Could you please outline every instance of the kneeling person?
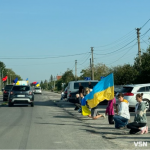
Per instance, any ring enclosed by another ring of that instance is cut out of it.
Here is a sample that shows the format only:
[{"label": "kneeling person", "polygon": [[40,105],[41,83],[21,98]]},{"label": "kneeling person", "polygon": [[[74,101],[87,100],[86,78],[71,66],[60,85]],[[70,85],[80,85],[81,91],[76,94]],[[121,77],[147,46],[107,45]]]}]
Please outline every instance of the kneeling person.
[{"label": "kneeling person", "polygon": [[118,96],[119,101],[118,108],[118,114],[113,117],[114,119],[115,124],[115,128],[119,129],[123,129],[126,128],[127,124],[128,124],[128,120],[130,119],[129,107],[129,103],[128,101],[124,99],[124,95],[121,93],[119,93]]}]

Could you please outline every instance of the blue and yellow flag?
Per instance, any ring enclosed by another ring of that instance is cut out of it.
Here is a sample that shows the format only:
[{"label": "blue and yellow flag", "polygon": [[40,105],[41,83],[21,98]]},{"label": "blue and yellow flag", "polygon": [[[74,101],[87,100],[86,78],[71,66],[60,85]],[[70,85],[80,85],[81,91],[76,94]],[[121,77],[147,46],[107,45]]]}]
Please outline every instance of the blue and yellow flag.
[{"label": "blue and yellow flag", "polygon": [[41,84],[37,84],[36,87],[39,87],[40,85]]},{"label": "blue and yellow flag", "polygon": [[85,97],[82,101],[81,104],[82,106],[86,106],[86,101],[90,108],[93,108],[97,106],[101,101],[106,100],[110,100],[114,98],[114,86],[113,73],[109,75],[104,78],[96,84],[96,85],[91,92],[87,95]]},{"label": "blue and yellow flag", "polygon": [[28,81],[28,78],[25,80]]}]

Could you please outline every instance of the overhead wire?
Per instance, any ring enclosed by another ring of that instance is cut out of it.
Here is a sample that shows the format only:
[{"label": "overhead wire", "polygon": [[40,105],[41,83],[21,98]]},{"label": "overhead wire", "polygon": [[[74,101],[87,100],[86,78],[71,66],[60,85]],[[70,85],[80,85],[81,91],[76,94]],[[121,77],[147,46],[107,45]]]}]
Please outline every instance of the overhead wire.
[{"label": "overhead wire", "polygon": [[91,52],[87,52],[85,53],[75,54],[69,55],[65,55],[52,57],[48,56],[50,57],[45,57],[41,58],[43,57],[39,58],[33,58],[27,57],[21,58],[15,57],[17,58],[9,57],[5,57],[7,58],[1,57],[0,58],[1,59],[46,59],[55,58],[68,57],[80,55],[83,55]]},{"label": "overhead wire", "polygon": [[133,35],[123,41],[120,42],[115,45],[108,48],[102,49],[103,48],[99,49],[95,48],[95,51],[104,51],[105,50],[106,51],[112,49],[117,48],[125,44],[129,41],[130,41],[135,38],[136,34],[136,33],[133,34],[131,34]]},{"label": "overhead wire", "polygon": [[89,53],[88,57],[84,60],[85,61],[78,65],[82,65],[89,59],[90,55]]},{"label": "overhead wire", "polygon": [[108,64],[105,65],[109,65],[112,64],[116,62],[125,56],[137,43],[137,41],[127,52],[120,57],[118,57],[120,58]]},{"label": "overhead wire", "polygon": [[136,40],[136,37],[135,39],[128,43],[124,46],[112,52],[103,54],[99,54],[95,53],[97,55],[106,55],[111,54],[117,52],[121,50]]},{"label": "overhead wire", "polygon": [[150,19],[140,28],[141,30],[150,20]]},{"label": "overhead wire", "polygon": [[131,31],[122,37],[115,41],[109,44],[100,46],[95,47],[95,48],[104,47],[111,45],[112,45],[118,41],[122,40],[123,39],[127,36],[131,35],[132,32],[132,35],[134,30]]},{"label": "overhead wire", "polygon": [[[118,53],[122,53],[133,46],[133,45],[130,46],[125,48],[121,51],[118,51],[116,54],[116,52],[111,54],[107,54],[107,57],[109,57],[113,55],[118,55]],[[103,54],[101,57],[94,58],[97,59],[104,58]],[[96,53],[95,53],[93,54],[100,55]]]}]

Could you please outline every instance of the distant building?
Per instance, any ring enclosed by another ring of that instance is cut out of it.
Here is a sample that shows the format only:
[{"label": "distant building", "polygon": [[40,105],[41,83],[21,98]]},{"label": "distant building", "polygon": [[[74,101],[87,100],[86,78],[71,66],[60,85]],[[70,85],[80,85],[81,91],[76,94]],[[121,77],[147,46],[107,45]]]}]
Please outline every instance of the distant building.
[{"label": "distant building", "polygon": [[63,77],[61,76],[56,76],[57,80],[61,79]]}]

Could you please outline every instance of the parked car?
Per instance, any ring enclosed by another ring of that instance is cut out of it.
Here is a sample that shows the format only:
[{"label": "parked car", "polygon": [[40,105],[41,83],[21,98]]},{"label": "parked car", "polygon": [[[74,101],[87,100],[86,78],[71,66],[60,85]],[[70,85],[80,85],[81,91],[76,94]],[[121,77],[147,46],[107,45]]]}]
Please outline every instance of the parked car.
[{"label": "parked car", "polygon": [[[150,111],[150,84],[137,84],[135,85],[128,85],[122,86],[124,87],[120,90],[121,91],[119,92],[124,94],[124,99],[128,100],[129,104],[129,108],[135,108],[135,106],[137,103],[136,98],[136,94],[141,93],[143,93],[143,102],[144,100],[148,111],[149,109]],[[116,94],[116,103],[118,104],[119,102]]]},{"label": "parked car", "polygon": [[67,89],[66,87],[64,93],[63,97],[64,99],[67,98]]},{"label": "parked car", "polygon": [[14,85],[11,91],[10,91],[8,99],[9,99],[8,104],[8,106],[12,106],[14,104],[30,104],[32,108],[33,106],[34,108],[34,95],[32,91],[30,86],[26,85]]},{"label": "parked car", "polygon": [[66,97],[67,99],[67,86],[65,89],[61,94],[61,100],[65,99]]},{"label": "parked car", "polygon": [[[76,94],[79,94],[79,90],[75,92],[71,92],[69,95],[68,101],[72,103],[78,103],[79,102],[77,98],[76,99]],[[98,104],[100,105],[105,105],[109,102],[107,100],[103,100],[103,101]]]},{"label": "parked car", "polygon": [[4,89],[3,90],[3,101],[7,101],[8,99],[9,94],[13,86],[14,85],[6,85]]},{"label": "parked car", "polygon": [[42,94],[42,92],[41,87],[35,87],[34,89],[34,93],[37,94]]},{"label": "parked car", "polygon": [[68,101],[72,103],[79,103],[79,101],[76,97],[76,94],[79,94],[79,90],[74,92],[71,92],[69,95]]}]

